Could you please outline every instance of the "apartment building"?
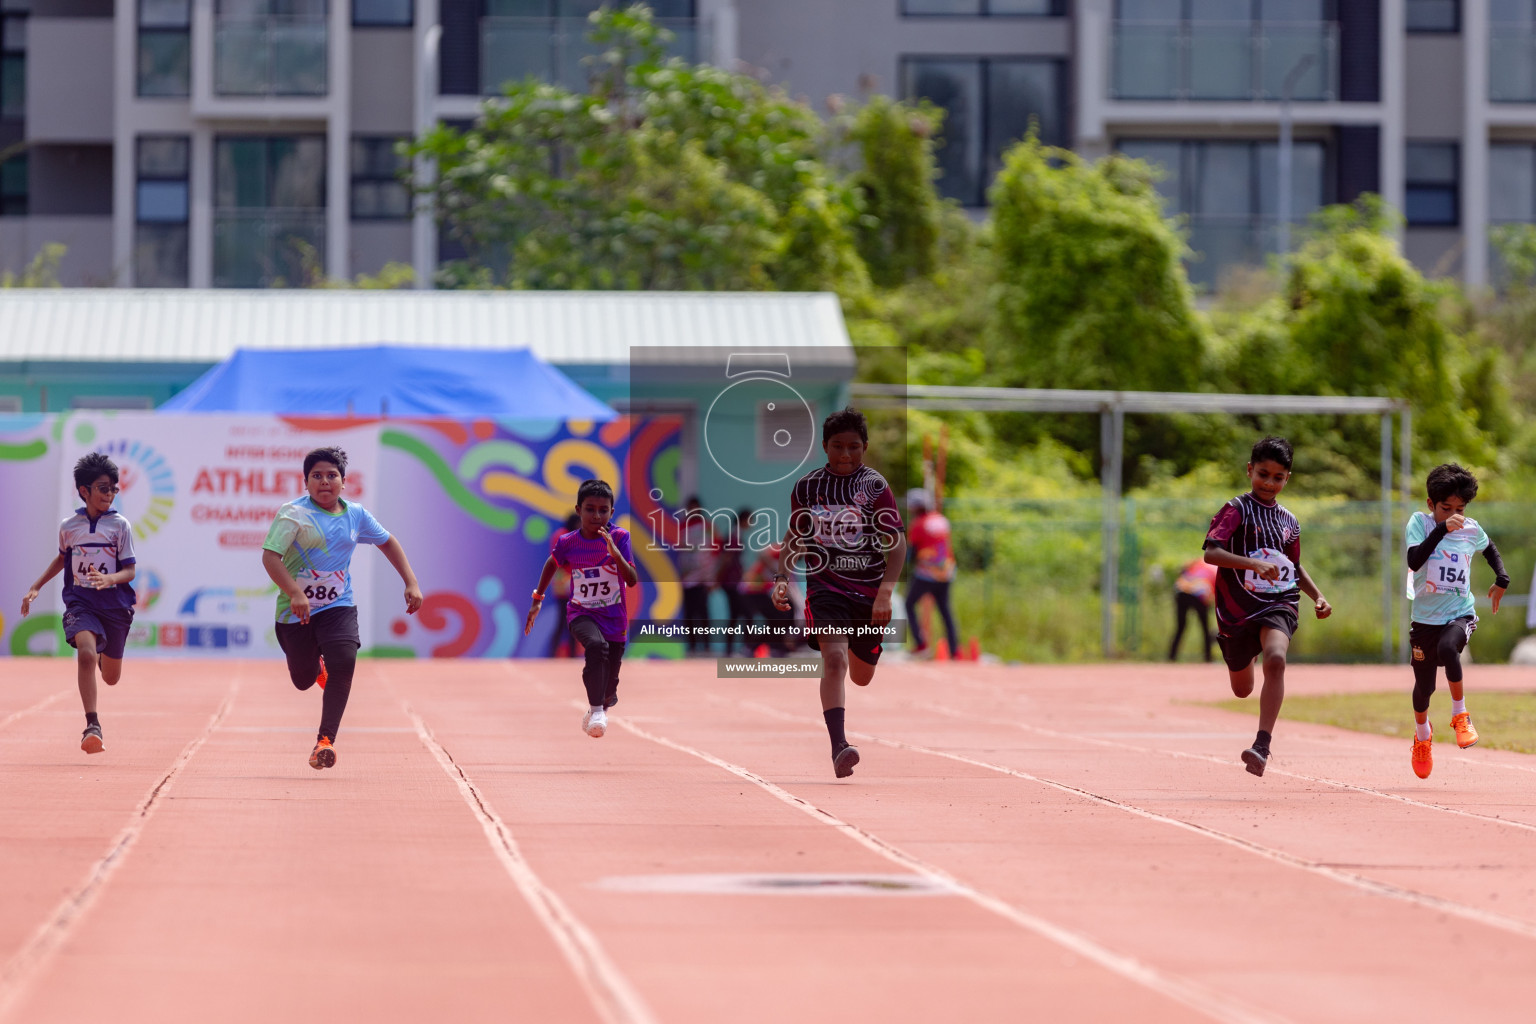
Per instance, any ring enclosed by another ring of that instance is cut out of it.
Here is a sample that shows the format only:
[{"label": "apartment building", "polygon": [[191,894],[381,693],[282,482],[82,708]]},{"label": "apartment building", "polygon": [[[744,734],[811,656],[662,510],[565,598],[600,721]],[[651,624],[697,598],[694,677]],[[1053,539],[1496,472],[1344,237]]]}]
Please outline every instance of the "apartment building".
[{"label": "apartment building", "polygon": [[[1198,257],[1190,272],[1204,286],[1233,264],[1260,261],[1318,206],[1374,191],[1405,212],[1404,248],[1426,270],[1484,284],[1495,274],[1490,231],[1501,223],[1536,221],[1536,0],[651,0],[685,57],[753,71],[813,103],[874,91],[933,100],[949,112],[941,161],[943,192],[980,211],[1004,150],[1034,124],[1044,139],[1095,157],[1117,149],[1161,164],[1168,207],[1186,218]],[[435,121],[466,121],[502,81],[527,74],[580,83],[584,17],[599,0],[136,0],[0,0],[0,168],[0,269],[15,269],[45,241],[65,242],[68,283],[137,286],[265,286],[294,283],[317,268],[336,278],[375,271],[390,260],[412,262],[425,282],[442,253],[431,222],[412,213],[392,145]]]}]

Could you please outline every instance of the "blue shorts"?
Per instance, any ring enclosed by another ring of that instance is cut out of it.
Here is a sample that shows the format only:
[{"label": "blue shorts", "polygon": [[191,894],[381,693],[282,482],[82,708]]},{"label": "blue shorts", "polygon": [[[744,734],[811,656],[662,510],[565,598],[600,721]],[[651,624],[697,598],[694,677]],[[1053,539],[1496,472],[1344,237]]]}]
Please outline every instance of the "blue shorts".
[{"label": "blue shorts", "polygon": [[123,658],[133,615],[132,609],[106,610],[96,609],[82,603],[66,603],[63,619],[65,637],[70,646],[75,647],[77,634],[87,631],[96,635],[98,654],[115,659]]}]

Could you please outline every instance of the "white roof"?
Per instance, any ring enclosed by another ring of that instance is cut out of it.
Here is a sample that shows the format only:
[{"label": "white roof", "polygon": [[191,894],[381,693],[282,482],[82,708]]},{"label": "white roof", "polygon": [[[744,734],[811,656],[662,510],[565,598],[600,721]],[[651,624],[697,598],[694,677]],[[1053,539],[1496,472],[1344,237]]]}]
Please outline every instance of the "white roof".
[{"label": "white roof", "polygon": [[0,289],[0,361],[38,360],[218,363],[240,348],[318,348],[386,344],[479,348],[531,348],[541,359],[556,364],[618,364],[628,361],[630,346],[851,348],[837,296],[827,293],[602,292],[308,290]]}]

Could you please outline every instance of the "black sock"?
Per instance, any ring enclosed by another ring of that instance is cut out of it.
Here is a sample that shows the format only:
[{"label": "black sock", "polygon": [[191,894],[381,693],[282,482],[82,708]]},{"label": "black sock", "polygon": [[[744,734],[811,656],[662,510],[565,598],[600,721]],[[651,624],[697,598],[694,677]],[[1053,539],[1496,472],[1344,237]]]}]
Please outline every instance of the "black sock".
[{"label": "black sock", "polygon": [[85,712],[85,716],[89,727],[90,726],[100,727],[98,712]]},{"label": "black sock", "polygon": [[823,714],[831,742],[832,756],[836,756],[841,750],[849,745],[846,740],[844,729],[845,708],[840,707],[824,710]]},{"label": "black sock", "polygon": [[1268,752],[1270,746],[1271,734],[1263,730],[1259,730],[1255,741],[1253,745],[1254,749],[1264,752]]}]

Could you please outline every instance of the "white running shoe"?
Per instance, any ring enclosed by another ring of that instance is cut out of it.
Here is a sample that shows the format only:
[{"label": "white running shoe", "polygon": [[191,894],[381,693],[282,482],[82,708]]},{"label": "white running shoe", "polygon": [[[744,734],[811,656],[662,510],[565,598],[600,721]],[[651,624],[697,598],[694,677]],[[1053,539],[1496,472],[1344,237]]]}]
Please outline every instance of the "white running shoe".
[{"label": "white running shoe", "polygon": [[589,711],[584,722],[585,733],[593,738],[600,738],[605,735],[606,727],[606,710],[600,708]]}]

